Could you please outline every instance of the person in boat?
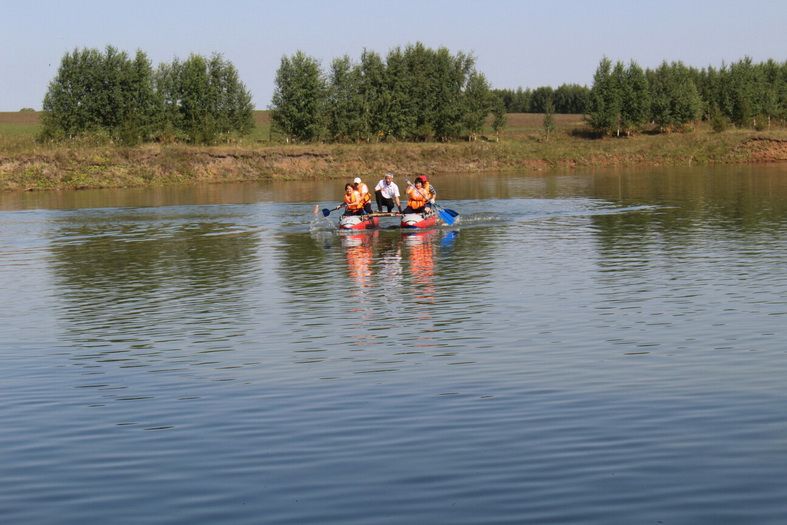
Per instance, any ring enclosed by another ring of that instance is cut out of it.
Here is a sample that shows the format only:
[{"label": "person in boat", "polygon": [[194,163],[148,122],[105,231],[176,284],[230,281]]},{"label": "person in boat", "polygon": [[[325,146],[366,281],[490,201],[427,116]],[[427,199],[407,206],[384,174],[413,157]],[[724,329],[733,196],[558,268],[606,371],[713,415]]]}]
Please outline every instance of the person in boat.
[{"label": "person in boat", "polygon": [[395,205],[401,214],[402,210],[400,199],[400,192],[397,184],[393,182],[393,173],[387,172],[375,187],[375,195],[378,212],[382,212],[382,207],[385,206],[390,213]]},{"label": "person in boat", "polygon": [[431,205],[435,204],[436,198],[436,189],[431,184],[428,180],[427,175],[423,174],[419,176],[421,177],[423,184],[423,190],[428,196],[428,200],[427,207],[431,207]]},{"label": "person in boat", "polygon": [[360,177],[356,177],[353,181],[353,185],[355,190],[359,193],[363,202],[363,208],[366,214],[372,214],[371,195],[367,185],[363,183]]},{"label": "person in boat", "polygon": [[403,213],[425,213],[431,210],[431,206],[435,201],[436,193],[433,188],[429,185],[428,181],[425,176],[417,176],[413,185],[408,182],[407,196],[408,194],[408,204]]},{"label": "person in boat", "polygon": [[366,213],[364,209],[364,204],[360,194],[355,188],[354,184],[348,182],[345,186],[344,202],[339,206],[345,206],[345,215],[363,215]]}]

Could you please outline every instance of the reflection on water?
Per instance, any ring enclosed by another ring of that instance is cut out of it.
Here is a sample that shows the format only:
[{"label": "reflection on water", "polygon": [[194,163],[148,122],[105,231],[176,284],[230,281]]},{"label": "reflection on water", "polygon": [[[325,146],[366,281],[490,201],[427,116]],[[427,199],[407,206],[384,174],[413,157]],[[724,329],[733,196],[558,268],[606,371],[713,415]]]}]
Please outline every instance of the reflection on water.
[{"label": "reflection on water", "polygon": [[781,166],[700,170],[435,177],[444,205],[462,213],[457,227],[403,232],[397,228],[338,233],[334,217],[314,217],[311,210],[336,200],[333,183],[215,185],[203,188],[3,196],[0,228],[0,394],[0,508],[8,523],[175,521],[193,523],[503,522],[526,523],[780,523],[784,516],[787,433],[783,424],[787,298],[787,173]]}]

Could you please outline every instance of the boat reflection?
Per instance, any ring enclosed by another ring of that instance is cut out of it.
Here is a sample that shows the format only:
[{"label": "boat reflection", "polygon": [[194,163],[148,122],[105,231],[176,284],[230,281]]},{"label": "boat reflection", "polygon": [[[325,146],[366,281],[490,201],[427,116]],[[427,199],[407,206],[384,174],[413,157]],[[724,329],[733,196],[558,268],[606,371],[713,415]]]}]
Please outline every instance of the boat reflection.
[{"label": "boat reflection", "polygon": [[379,231],[373,231],[361,233],[344,235],[341,236],[341,243],[344,249],[347,263],[348,274],[351,280],[355,282],[361,289],[368,288],[371,284],[372,271],[371,268],[374,257],[373,245],[379,236]]},{"label": "boat reflection", "polygon": [[404,233],[402,237],[408,252],[408,259],[410,264],[411,282],[413,289],[412,295],[416,299],[429,302],[434,302],[435,289],[434,285],[435,265],[435,246],[441,236],[439,230],[426,230]]}]

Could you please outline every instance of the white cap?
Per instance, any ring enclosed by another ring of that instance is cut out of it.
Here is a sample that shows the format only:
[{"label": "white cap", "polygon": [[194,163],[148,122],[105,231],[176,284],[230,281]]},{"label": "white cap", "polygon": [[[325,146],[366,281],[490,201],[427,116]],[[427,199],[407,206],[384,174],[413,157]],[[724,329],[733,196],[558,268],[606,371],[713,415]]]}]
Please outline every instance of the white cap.
[{"label": "white cap", "polygon": [[354,177],[353,183],[360,183],[362,182],[360,177],[356,177],[355,179]]}]

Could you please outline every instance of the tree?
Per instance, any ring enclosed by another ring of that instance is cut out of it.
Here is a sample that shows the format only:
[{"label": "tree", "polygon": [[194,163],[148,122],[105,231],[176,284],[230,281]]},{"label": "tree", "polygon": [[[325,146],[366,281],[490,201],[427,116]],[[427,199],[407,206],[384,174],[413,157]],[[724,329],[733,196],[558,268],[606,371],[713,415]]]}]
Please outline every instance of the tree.
[{"label": "tree", "polygon": [[470,75],[464,95],[465,97],[464,125],[469,134],[470,140],[477,140],[477,135],[481,133],[484,123],[491,109],[491,95],[488,83],[483,74],[475,72]]},{"label": "tree", "polygon": [[732,119],[735,124],[740,127],[753,125],[757,116],[760,112],[760,101],[757,96],[758,84],[757,72],[754,67],[750,56],[745,58],[731,65],[729,78],[732,92]]},{"label": "tree", "polygon": [[493,94],[492,112],[493,116],[492,124],[492,128],[496,136],[496,142],[499,142],[499,134],[501,129],[505,126],[506,120],[506,107],[502,96],[498,94]]},{"label": "tree", "polygon": [[[488,98],[490,93],[489,86],[482,74],[474,72],[474,57],[461,53],[453,55],[445,48],[439,48],[434,56],[435,66],[435,72],[433,76],[434,89],[436,93],[435,102],[432,112],[432,124],[436,137],[442,140],[446,140],[457,137],[461,134],[463,122],[463,116],[477,104],[482,103],[488,104]],[[480,79],[473,80],[474,86],[470,88],[470,79],[476,74],[481,75]]]},{"label": "tree", "polygon": [[634,131],[638,130],[649,121],[650,115],[650,95],[648,82],[645,73],[639,65],[632,60],[625,72],[623,79],[623,85],[621,91],[621,118],[622,126],[627,135]]},{"label": "tree", "polygon": [[404,55],[401,49],[397,47],[389,52],[386,58],[386,69],[385,73],[386,81],[385,110],[385,134],[395,139],[404,140],[414,137],[417,125],[416,112],[412,94],[413,90],[411,86],[412,80]]},{"label": "tree", "polygon": [[674,62],[670,64],[663,62],[653,73],[650,84],[652,101],[651,107],[653,119],[663,131],[681,128],[699,117],[701,112],[701,101],[695,84],[691,77],[688,69],[680,62]]},{"label": "tree", "polygon": [[587,116],[587,121],[592,128],[603,133],[608,133],[617,128],[621,109],[621,94],[619,90],[619,84],[612,75],[612,63],[608,58],[603,57],[594,75],[594,82],[590,94],[589,114]]},{"label": "tree", "polygon": [[385,65],[380,56],[376,53],[364,50],[361,56],[359,67],[359,82],[358,86],[361,108],[361,122],[363,133],[368,142],[373,137],[379,139],[384,136],[385,120],[386,71]]},{"label": "tree", "polygon": [[134,143],[147,139],[153,130],[158,109],[153,85],[151,65],[145,54],[139,50],[133,60],[112,46],[108,46],[103,53],[95,49],[78,49],[64,55],[56,76],[50,83],[42,105],[42,137],[47,139],[73,137],[90,132],[100,132],[119,142]]},{"label": "tree", "polygon": [[533,113],[545,113],[548,102],[552,101],[554,110],[554,90],[548,86],[540,87],[533,90],[530,99],[529,111]]},{"label": "tree", "polygon": [[322,135],[324,128],[324,113],[326,101],[327,87],[318,62],[301,51],[297,51],[291,58],[284,55],[276,74],[274,91],[271,104],[272,116],[272,125],[286,136],[288,140],[309,141],[318,140]]},{"label": "tree", "polygon": [[365,131],[363,98],[361,92],[361,70],[353,65],[349,57],[345,56],[332,61],[328,92],[328,131],[332,140],[359,140]]},{"label": "tree", "polygon": [[588,112],[588,101],[590,94],[590,89],[585,86],[574,84],[562,84],[555,90],[553,98],[555,113],[572,114],[584,114]]},{"label": "tree", "polygon": [[160,128],[164,136],[173,136],[195,143],[212,143],[233,133],[246,134],[253,126],[253,106],[250,94],[241,81],[234,66],[217,53],[208,58],[193,53],[188,59],[182,62],[175,58],[171,64],[161,64],[155,74],[155,83],[162,108],[160,114]]}]

